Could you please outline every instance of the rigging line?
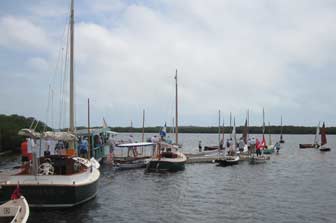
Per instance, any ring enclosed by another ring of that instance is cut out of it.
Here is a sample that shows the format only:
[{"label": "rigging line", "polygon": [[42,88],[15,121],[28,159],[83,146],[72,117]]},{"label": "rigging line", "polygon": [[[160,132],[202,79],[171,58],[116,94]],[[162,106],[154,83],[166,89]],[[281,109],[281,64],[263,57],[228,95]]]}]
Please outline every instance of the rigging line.
[{"label": "rigging line", "polygon": [[66,115],[67,114],[62,112],[64,112],[66,93],[66,82],[67,70],[68,60],[69,42],[69,38],[70,32],[68,28],[66,46],[64,61],[64,65],[62,74],[59,76],[61,76],[60,85],[60,105],[59,112],[60,110],[59,124],[59,128],[66,126],[64,124],[62,127],[62,123],[64,123],[63,119],[65,119]]},{"label": "rigging line", "polygon": [[48,99],[46,112],[46,116],[45,125],[43,129],[43,132],[46,130],[47,124],[49,120],[49,114],[50,100],[49,101],[50,97],[51,86],[49,85],[48,95]]}]

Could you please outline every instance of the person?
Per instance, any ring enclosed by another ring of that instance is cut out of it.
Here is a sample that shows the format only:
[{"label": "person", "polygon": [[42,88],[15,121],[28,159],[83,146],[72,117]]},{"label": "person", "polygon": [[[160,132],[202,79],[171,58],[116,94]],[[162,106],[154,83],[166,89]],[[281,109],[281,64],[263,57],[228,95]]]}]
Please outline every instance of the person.
[{"label": "person", "polygon": [[227,140],[226,147],[229,148],[230,148],[230,139],[228,138]]},{"label": "person", "polygon": [[22,157],[21,160],[23,164],[24,164],[24,163],[29,161],[28,154],[28,138],[27,140],[21,143],[21,153]]},{"label": "person", "polygon": [[158,136],[156,135],[155,135],[151,138],[151,142],[154,143],[158,143],[160,140]]},{"label": "person", "polygon": [[241,136],[239,143],[239,151],[242,152],[244,151],[244,146],[245,144],[243,139]]},{"label": "person", "polygon": [[199,151],[200,152],[202,152],[202,141],[200,140],[198,145]]},{"label": "person", "polygon": [[113,137],[113,135],[110,135],[107,141],[107,142],[109,146],[109,153],[110,151],[109,157],[110,161],[113,161],[113,156],[115,145],[115,141]]},{"label": "person", "polygon": [[81,157],[87,158],[85,157],[87,157],[88,149],[88,142],[86,136],[85,139],[84,137],[82,141],[81,139],[80,146],[80,151]]},{"label": "person", "polygon": [[51,144],[51,140],[49,139],[47,139],[45,143],[46,147],[45,146],[44,156],[50,156]]},{"label": "person", "polygon": [[224,141],[223,137],[220,141],[219,149],[222,150],[224,149]]},{"label": "person", "polygon": [[55,150],[56,154],[61,155],[62,155],[62,151],[64,150],[64,143],[60,140],[59,140],[56,145],[55,148]]},{"label": "person", "polygon": [[129,143],[134,143],[135,142],[134,138],[132,134],[130,134],[128,139]]},{"label": "person", "polygon": [[276,142],[275,146],[274,146],[277,152],[278,153],[279,153],[280,147],[280,142]]},{"label": "person", "polygon": [[258,157],[260,155],[261,157],[261,149],[263,146],[262,142],[261,144],[257,138],[256,140],[256,153]]}]

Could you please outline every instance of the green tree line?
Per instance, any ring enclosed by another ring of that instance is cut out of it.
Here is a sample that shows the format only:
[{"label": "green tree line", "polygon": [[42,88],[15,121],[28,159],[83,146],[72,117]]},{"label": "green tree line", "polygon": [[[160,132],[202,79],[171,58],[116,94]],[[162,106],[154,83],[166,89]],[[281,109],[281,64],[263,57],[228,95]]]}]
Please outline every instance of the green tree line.
[{"label": "green tree line", "polygon": [[[21,142],[25,141],[25,137],[18,135],[18,131],[23,128],[29,128],[35,119],[31,117],[27,117],[21,116],[15,114],[13,115],[0,115],[0,151],[7,150],[19,151]],[[179,129],[179,133],[218,133],[218,127],[211,126],[207,127],[197,126],[180,126]],[[316,127],[294,126],[287,125],[283,127],[283,134],[315,134]],[[122,132],[142,132],[142,128],[126,127],[111,127],[111,131]],[[273,134],[280,134],[281,130],[281,126],[274,126],[266,127],[265,133],[269,133],[269,130]],[[258,134],[262,133],[262,126],[249,126],[249,133],[254,134]],[[154,127],[146,127],[145,130],[146,133],[159,133],[163,126],[156,126]],[[36,128],[36,131],[41,132],[45,128],[45,124],[42,122],[37,122],[39,123]],[[327,127],[327,134],[336,134],[336,127]],[[242,133],[244,126],[237,126],[236,129],[237,133]],[[225,133],[230,133],[233,129],[229,127],[225,127],[224,130]],[[168,127],[167,131],[172,133],[172,129]],[[47,129],[51,129],[48,126]],[[221,128],[221,133],[223,130]]]}]

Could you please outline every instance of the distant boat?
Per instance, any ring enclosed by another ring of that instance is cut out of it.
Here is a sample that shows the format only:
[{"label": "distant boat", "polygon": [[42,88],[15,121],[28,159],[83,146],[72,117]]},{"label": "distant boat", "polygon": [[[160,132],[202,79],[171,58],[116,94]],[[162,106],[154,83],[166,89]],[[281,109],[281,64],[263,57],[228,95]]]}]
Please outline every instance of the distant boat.
[{"label": "distant boat", "polygon": [[15,223],[26,223],[28,219],[30,211],[29,210],[29,206],[24,196],[21,196],[19,191],[19,187],[17,185],[17,187],[13,193],[10,200],[0,206],[0,222]]},{"label": "distant boat", "polygon": [[321,129],[321,144],[320,151],[323,152],[329,151],[332,149],[329,147],[323,146],[327,144],[326,131],[325,125],[324,121]]},{"label": "distant boat", "polygon": [[285,143],[285,140],[283,138],[283,130],[282,119],[282,115],[281,118],[281,125],[280,134],[280,138],[279,143]]},{"label": "distant boat", "polygon": [[228,166],[237,165],[239,162],[240,158],[238,154],[237,153],[237,147],[236,132],[235,119],[234,122],[232,133],[233,143],[231,144],[229,149],[228,154],[221,158],[215,161],[221,166]]},{"label": "distant boat", "polygon": [[321,146],[318,143],[318,137],[320,129],[320,122],[319,122],[316,128],[316,131],[314,139],[314,143],[312,144],[299,144],[299,148],[301,149],[314,148],[318,148]]}]

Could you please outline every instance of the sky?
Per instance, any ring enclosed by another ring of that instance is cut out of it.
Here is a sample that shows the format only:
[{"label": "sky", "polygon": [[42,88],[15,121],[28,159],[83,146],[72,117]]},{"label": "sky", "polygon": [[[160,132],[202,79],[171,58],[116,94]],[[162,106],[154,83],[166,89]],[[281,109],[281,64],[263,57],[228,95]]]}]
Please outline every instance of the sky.
[{"label": "sky", "polygon": [[[90,98],[91,125],[101,125],[103,117],[110,126],[141,126],[142,122],[142,110],[146,111],[145,126],[171,125],[174,114],[175,87],[174,72],[178,70],[179,112],[179,125],[214,126],[218,124],[218,109],[224,122],[228,126],[230,111],[235,118],[237,126],[243,124],[249,109],[251,125],[262,125],[262,108],[265,112],[265,121],[278,126],[282,115],[284,125],[296,125],[315,126],[318,121],[325,121],[327,126],[336,126],[335,110],[336,56],[336,0],[313,1],[299,0],[258,0],[254,1],[236,0],[83,0],[75,2],[75,93],[76,125],[87,125],[87,99]],[[0,114],[17,114],[37,118],[56,128],[66,126],[68,122],[68,77],[63,75],[68,69],[68,65],[61,62],[65,59],[67,28],[70,0],[12,0],[0,2]]]}]

